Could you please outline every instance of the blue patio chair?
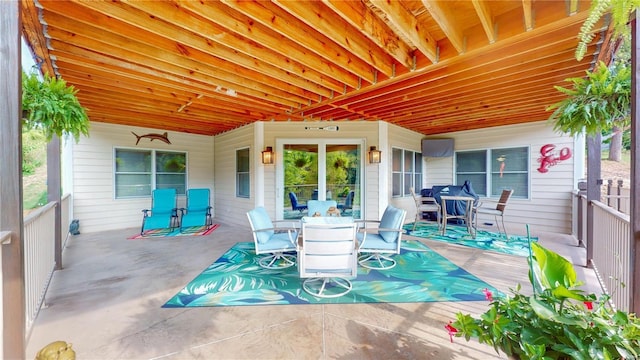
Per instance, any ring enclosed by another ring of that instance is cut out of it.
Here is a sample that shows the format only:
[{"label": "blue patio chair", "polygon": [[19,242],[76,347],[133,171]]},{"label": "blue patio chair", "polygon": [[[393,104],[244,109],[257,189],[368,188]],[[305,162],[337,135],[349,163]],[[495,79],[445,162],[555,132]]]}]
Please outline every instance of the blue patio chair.
[{"label": "blue patio chair", "polygon": [[384,212],[380,221],[374,220],[359,220],[358,223],[361,223],[357,236],[359,244],[358,252],[361,254],[358,259],[358,263],[362,266],[370,269],[383,270],[392,268],[396,265],[396,261],[390,255],[400,254],[401,239],[403,231],[403,226],[406,214],[405,210],[388,205]]},{"label": "blue patio chair", "polygon": [[[258,207],[248,212],[247,215],[252,231],[255,247],[256,255],[267,254],[258,261],[259,266],[269,269],[280,269],[289,267],[295,265],[296,255],[295,255],[299,229],[294,225],[295,221],[280,220],[272,221],[268,215],[264,207]],[[280,224],[290,223],[288,227]]]},{"label": "blue patio chair", "polygon": [[337,202],[334,200],[323,200],[325,201],[317,200],[310,200],[307,202],[308,212],[308,216],[329,216],[328,212],[330,208],[337,208]]},{"label": "blue patio chair", "polygon": [[352,189],[347,195],[345,199],[344,204],[338,204],[338,209],[340,209],[343,214],[348,210],[352,211],[353,207],[354,196],[354,192]]},{"label": "blue patio chair", "polygon": [[143,220],[141,230],[141,236],[148,230],[159,229],[176,228],[178,219],[177,210],[177,200],[176,189],[156,189],[152,191],[152,204],[151,209],[143,209]]},{"label": "blue patio chair", "polygon": [[207,230],[212,225],[212,221],[210,201],[210,190],[206,188],[200,188],[187,190],[186,208],[180,208],[181,214],[180,229],[181,233],[185,227],[207,226]]},{"label": "blue patio chair", "polygon": [[298,210],[297,211],[303,212],[302,211],[307,209],[307,205],[300,205],[298,202],[298,200],[296,194],[293,192],[289,192],[290,201],[291,201],[292,210],[294,211]]}]

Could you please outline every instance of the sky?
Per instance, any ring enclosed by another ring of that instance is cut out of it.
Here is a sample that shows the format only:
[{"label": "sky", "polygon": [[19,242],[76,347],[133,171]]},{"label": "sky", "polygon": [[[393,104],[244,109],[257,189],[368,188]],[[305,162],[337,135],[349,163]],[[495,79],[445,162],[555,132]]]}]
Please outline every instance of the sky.
[{"label": "sky", "polygon": [[29,47],[25,41],[22,37],[21,56],[22,64],[22,68],[25,72],[29,72],[35,64],[35,62],[30,51]]}]

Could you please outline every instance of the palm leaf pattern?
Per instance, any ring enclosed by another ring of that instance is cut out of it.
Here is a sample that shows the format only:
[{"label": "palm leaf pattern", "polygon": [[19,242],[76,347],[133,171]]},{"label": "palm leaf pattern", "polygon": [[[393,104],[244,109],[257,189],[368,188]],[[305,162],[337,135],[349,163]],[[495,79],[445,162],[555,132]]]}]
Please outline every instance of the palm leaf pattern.
[{"label": "palm leaf pattern", "polygon": [[[478,230],[475,240],[468,232],[465,226],[447,226],[446,235],[442,235],[436,224],[424,223],[418,223],[414,232],[410,230],[413,228],[413,223],[404,224],[404,230],[412,236],[466,246],[481,249],[487,251],[493,251],[511,255],[528,256],[529,252],[528,240],[526,236],[509,235],[507,240],[503,234],[482,230]],[[537,237],[531,237],[532,241],[537,241]]]},{"label": "palm leaf pattern", "polygon": [[162,306],[167,308],[178,307],[233,306],[256,305],[347,303],[426,302],[445,301],[483,301],[485,297],[482,290],[486,288],[496,294],[497,290],[435,252],[419,241],[404,241],[401,253],[395,256],[398,265],[391,269],[382,271],[360,268],[356,279],[352,279],[353,290],[340,298],[318,299],[302,291],[302,282],[295,267],[274,270],[261,268],[257,263],[257,259],[252,242],[237,243],[215,262],[208,267],[172,298]]}]

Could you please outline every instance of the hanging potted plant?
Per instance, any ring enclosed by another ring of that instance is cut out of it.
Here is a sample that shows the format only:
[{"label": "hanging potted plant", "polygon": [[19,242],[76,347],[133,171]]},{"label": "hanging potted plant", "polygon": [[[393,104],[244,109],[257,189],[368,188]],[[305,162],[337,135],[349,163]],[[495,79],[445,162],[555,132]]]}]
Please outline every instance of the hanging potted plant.
[{"label": "hanging potted plant", "polygon": [[72,134],[77,143],[81,135],[89,136],[89,120],[85,110],[79,102],[76,96],[77,91],[73,86],[67,85],[66,81],[48,75],[44,75],[44,80],[40,80],[36,73],[27,74],[22,72],[22,95],[23,125],[28,129],[37,129],[42,130],[49,141],[55,135],[60,137],[65,134]]}]

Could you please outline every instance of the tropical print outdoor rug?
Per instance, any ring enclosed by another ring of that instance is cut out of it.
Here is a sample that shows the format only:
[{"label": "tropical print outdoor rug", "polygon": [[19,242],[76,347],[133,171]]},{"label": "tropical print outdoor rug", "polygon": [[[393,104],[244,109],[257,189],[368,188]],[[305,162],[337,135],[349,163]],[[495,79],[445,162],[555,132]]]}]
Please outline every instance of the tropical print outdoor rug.
[{"label": "tropical print outdoor rug", "polygon": [[[409,235],[432,240],[472,247],[480,249],[514,255],[525,256],[529,256],[529,244],[526,236],[520,236],[509,234],[508,241],[503,234],[478,229],[476,238],[473,238],[467,231],[466,226],[447,225],[446,234],[443,236],[436,223],[418,222],[415,231],[410,231],[413,227],[413,223],[405,224],[403,227]],[[537,241],[537,238],[532,236],[531,241]]]},{"label": "tropical print outdoor rug", "polygon": [[143,235],[137,234],[128,238],[133,240],[140,239],[158,237],[190,236],[201,236],[210,234],[219,227],[219,224],[213,224],[208,230],[206,226],[185,227],[181,232],[179,227],[172,229],[157,229],[149,230]]},{"label": "tropical print outdoor rug", "polygon": [[357,279],[352,279],[353,289],[342,297],[326,299],[315,298],[302,290],[302,281],[295,266],[283,269],[272,270],[259,267],[252,242],[237,243],[221,257],[206,269],[165,304],[164,308],[224,306],[308,304],[339,303],[389,303],[455,301],[480,301],[485,300],[484,288],[497,295],[497,290],[417,241],[405,241],[400,255],[394,256],[397,264],[393,269],[378,271],[359,267]]}]

